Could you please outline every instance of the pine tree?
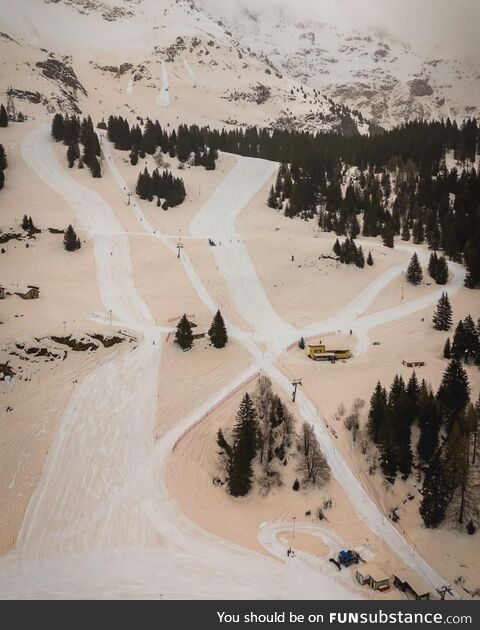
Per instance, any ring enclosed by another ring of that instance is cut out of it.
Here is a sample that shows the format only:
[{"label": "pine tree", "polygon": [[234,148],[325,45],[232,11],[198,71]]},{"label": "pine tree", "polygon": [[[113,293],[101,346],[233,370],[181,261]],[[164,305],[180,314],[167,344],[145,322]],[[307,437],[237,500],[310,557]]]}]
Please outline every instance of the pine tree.
[{"label": "pine tree", "polygon": [[272,186],[270,190],[267,202],[268,207],[272,208],[276,208],[277,206],[277,199],[275,193],[274,187]]},{"label": "pine tree", "polygon": [[382,237],[383,243],[385,246],[390,248],[394,248],[394,231],[392,227],[390,222],[389,222],[385,224],[385,225],[382,232]]},{"label": "pine tree", "polygon": [[67,156],[68,166],[69,168],[73,168],[75,162],[80,156],[80,152],[78,144],[70,144],[67,151]]},{"label": "pine tree", "polygon": [[66,230],[64,236],[64,250],[71,252],[80,249],[81,245],[80,241],[72,225],[69,225]]},{"label": "pine tree", "polygon": [[478,364],[480,361],[480,341],[478,333],[471,315],[467,315],[463,321],[464,354],[465,360],[473,359]]},{"label": "pine tree", "polygon": [[1,191],[4,187],[5,181],[5,177],[3,169],[0,168],[0,189]]},{"label": "pine tree", "polygon": [[228,341],[228,337],[224,321],[219,309],[217,310],[208,333],[212,344],[216,348],[224,348]]},{"label": "pine tree", "polygon": [[303,336],[302,336],[299,341],[298,344],[299,349],[304,350],[305,348],[305,341]]},{"label": "pine tree", "polygon": [[449,274],[447,261],[444,255],[443,255],[438,258],[437,264],[436,275],[435,280],[438,285],[444,285],[447,283]]},{"label": "pine tree", "polygon": [[369,266],[373,266],[374,263],[373,258],[371,252],[372,251],[369,251],[367,259],[367,263]]},{"label": "pine tree", "polygon": [[443,462],[438,452],[430,465],[426,474],[422,490],[422,499],[419,510],[420,514],[424,523],[427,528],[437,528],[444,520],[448,504],[450,499],[447,481]]},{"label": "pine tree", "polygon": [[415,252],[412,257],[409,264],[406,275],[407,281],[415,286],[420,284],[422,282],[423,276],[422,270],[416,252]]},{"label": "pine tree", "polygon": [[5,170],[8,166],[8,162],[6,152],[4,148],[3,144],[0,144],[0,170]]},{"label": "pine tree", "polygon": [[228,489],[231,495],[237,497],[247,495],[251,488],[253,475],[252,462],[256,454],[257,438],[257,430],[256,415],[252,402],[247,392],[242,399],[236,419],[236,424],[233,430],[233,436],[234,440],[232,449],[232,453],[228,463]]},{"label": "pine tree", "polygon": [[452,323],[452,310],[448,296],[447,292],[443,292],[437,303],[436,309],[433,316],[433,326],[435,330],[442,331],[447,331],[451,329]]},{"label": "pine tree", "polygon": [[452,355],[451,354],[451,345],[450,338],[447,338],[447,339],[444,346],[443,353],[443,357],[446,359],[450,359]]},{"label": "pine tree", "polygon": [[466,362],[468,358],[468,337],[464,327],[464,323],[461,319],[458,323],[454,333],[452,347],[452,356],[458,359],[462,359]]},{"label": "pine tree", "polygon": [[401,236],[402,240],[407,241],[409,241],[411,236],[410,233],[407,220],[404,219],[402,223],[401,232]]},{"label": "pine tree", "polygon": [[417,416],[420,433],[419,439],[417,445],[417,451],[421,461],[424,465],[428,464],[436,451],[438,447],[438,437],[440,425],[440,416],[435,397],[430,387],[423,381],[418,395],[417,404]]},{"label": "pine tree", "polygon": [[437,275],[438,267],[438,260],[439,260],[437,255],[436,252],[432,252],[430,256],[428,267],[428,272],[430,276],[434,279],[436,279]]},{"label": "pine tree", "polygon": [[1,104],[0,109],[0,127],[4,128],[8,126],[9,121],[7,112],[3,104]]},{"label": "pine tree", "polygon": [[337,238],[334,244],[333,249],[334,253],[338,256],[340,256],[341,252],[341,247],[338,238]]},{"label": "pine tree", "polygon": [[29,220],[27,215],[25,214],[23,217],[21,225],[23,230],[27,231],[29,228]]},{"label": "pine tree", "polygon": [[57,113],[53,118],[52,122],[51,133],[52,137],[56,142],[63,141],[64,137],[64,119],[61,113]]},{"label": "pine tree", "polygon": [[365,264],[365,260],[362,247],[360,246],[359,246],[356,253],[355,258],[355,262],[356,266],[360,268],[364,268]]},{"label": "pine tree", "polygon": [[186,314],[184,314],[178,323],[175,337],[175,341],[183,350],[187,350],[191,348],[193,344],[193,338],[192,327],[191,323],[187,318]]},{"label": "pine tree", "polygon": [[467,374],[458,359],[452,358],[443,375],[437,394],[437,400],[440,406],[443,421],[449,433],[454,423],[458,419],[465,409],[469,401],[470,395],[470,387]]},{"label": "pine tree", "polygon": [[387,406],[387,397],[385,389],[381,385],[380,381],[378,381],[370,400],[370,409],[367,424],[367,429],[370,439],[378,446],[380,443],[380,433],[386,422]]}]

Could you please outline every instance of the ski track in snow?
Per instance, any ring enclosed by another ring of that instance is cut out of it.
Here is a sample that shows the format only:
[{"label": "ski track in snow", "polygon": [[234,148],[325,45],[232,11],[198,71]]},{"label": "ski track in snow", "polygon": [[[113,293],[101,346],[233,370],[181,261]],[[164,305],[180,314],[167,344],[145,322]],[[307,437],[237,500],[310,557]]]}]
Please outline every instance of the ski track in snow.
[{"label": "ski track in snow", "polygon": [[169,107],[170,103],[169,85],[168,74],[164,61],[161,62],[162,70],[162,86],[159,93],[157,97],[157,104],[163,107]]},{"label": "ski track in snow", "polygon": [[[350,582],[344,584],[330,563],[301,552],[283,565],[206,533],[185,517],[168,495],[162,475],[168,455],[185,432],[234,390],[263,370],[289,394],[291,381],[272,364],[280,352],[301,334],[321,334],[327,330],[355,328],[363,353],[368,346],[368,331],[379,325],[405,316],[433,304],[442,290],[378,313],[361,317],[381,291],[406,265],[397,266],[378,277],[334,317],[299,331],[280,318],[270,305],[245,246],[234,229],[235,217],[275,171],[277,164],[238,156],[236,165],[193,219],[190,229],[192,236],[223,241],[212,249],[238,310],[269,350],[264,354],[252,340],[250,334],[228,323],[229,331],[249,349],[254,360],[251,366],[214,394],[155,443],[153,439],[162,334],[134,286],[127,236],[108,205],[100,196],[72,179],[57,162],[46,125],[30,133],[21,150],[30,169],[70,203],[77,217],[93,239],[99,289],[105,308],[111,310],[120,324],[143,334],[144,341],[135,349],[122,355],[111,355],[75,388],[67,405],[39,483],[30,502],[15,549],[0,560],[3,597],[134,596],[198,597],[305,598],[350,598],[361,592]],[[296,395],[301,418],[313,424],[334,475],[342,485],[361,519],[434,588],[445,583],[380,511],[336,449],[328,429],[310,400],[300,390]],[[259,530],[259,541],[275,555],[284,558],[284,547],[275,534],[290,527],[284,523],[265,523]],[[180,260],[200,299],[213,313],[217,307],[184,251]],[[176,254],[175,242],[150,225],[135,197],[130,207],[145,230]],[[319,535],[331,549],[347,545],[322,527],[297,523],[297,530]],[[120,187],[127,193],[127,187],[114,162],[108,141],[100,136],[106,162]],[[462,285],[464,270],[457,265],[450,265],[449,293]],[[416,248],[401,246],[408,253]]]}]

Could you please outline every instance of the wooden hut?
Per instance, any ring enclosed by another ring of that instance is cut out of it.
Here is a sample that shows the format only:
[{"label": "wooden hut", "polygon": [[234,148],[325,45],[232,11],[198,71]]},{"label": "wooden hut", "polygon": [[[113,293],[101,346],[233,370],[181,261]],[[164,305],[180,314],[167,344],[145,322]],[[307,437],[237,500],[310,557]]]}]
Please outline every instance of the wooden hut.
[{"label": "wooden hut", "polygon": [[393,583],[397,588],[411,597],[416,600],[425,600],[430,599],[430,592],[428,587],[422,579],[415,573],[408,569],[395,572],[393,576]]},{"label": "wooden hut", "polygon": [[390,589],[390,578],[382,567],[374,563],[371,562],[359,565],[356,571],[356,580],[362,585],[368,584],[375,591],[383,592]]},{"label": "wooden hut", "polygon": [[34,299],[38,299],[40,291],[38,287],[31,285],[27,286],[28,290],[24,293],[18,292],[15,293],[20,296],[23,299],[27,300]]}]

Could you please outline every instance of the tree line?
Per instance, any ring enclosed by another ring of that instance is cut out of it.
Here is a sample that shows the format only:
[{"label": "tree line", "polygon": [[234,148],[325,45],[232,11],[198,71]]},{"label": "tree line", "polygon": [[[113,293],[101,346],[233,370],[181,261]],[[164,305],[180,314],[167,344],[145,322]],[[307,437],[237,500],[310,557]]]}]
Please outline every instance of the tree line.
[{"label": "tree line", "polygon": [[[480,284],[480,216],[477,209],[480,201],[480,180],[474,167],[480,143],[477,122],[469,119],[460,127],[448,120],[444,122],[421,122],[409,123],[379,136],[345,138],[328,134],[313,135],[294,132],[275,133],[246,133],[243,141],[240,133],[236,134],[240,152],[261,157],[289,155],[288,161],[281,165],[274,185],[269,192],[267,203],[270,207],[283,210],[286,216],[309,218],[317,216],[321,229],[354,238],[361,232],[357,216],[363,214],[362,231],[363,236],[381,236],[385,246],[393,247],[395,235],[415,244],[426,242],[432,250],[441,250],[452,260],[464,263],[467,268],[466,286],[473,288]],[[448,169],[445,161],[446,151],[452,151],[456,159],[467,164],[460,173],[456,168]],[[349,166],[357,166],[360,172],[350,176],[344,194],[342,190],[343,174]],[[301,154],[286,148],[290,142],[304,150]],[[220,142],[220,148],[227,150]]]},{"label": "tree line", "polygon": [[181,164],[192,159],[192,163],[203,167],[207,170],[215,170],[218,153],[215,148],[208,145],[207,139],[209,135],[208,128],[182,124],[177,129],[170,132],[162,128],[158,120],[153,121],[147,117],[145,123],[140,119],[140,124],[131,125],[124,118],[111,115],[106,125],[108,138],[114,145],[116,149],[130,151],[130,161],[134,165],[147,154],[152,155],[159,149],[163,154],[167,154],[172,158],[177,158]]},{"label": "tree line", "polygon": [[[368,436],[378,448],[380,467],[386,479],[393,484],[399,474],[405,481],[412,473],[415,466],[424,474],[420,514],[427,527],[437,527],[447,520],[462,526],[468,526],[469,533],[473,533],[479,522],[480,480],[480,469],[477,449],[479,433],[478,420],[480,409],[480,399],[475,406],[470,403],[470,387],[467,375],[458,358],[452,358],[444,373],[436,395],[425,380],[419,383],[414,372],[406,384],[401,375],[396,375],[388,391],[378,382],[371,397],[367,423]],[[412,427],[415,423],[418,427],[419,437],[417,443],[412,445]]]},{"label": "tree line", "polygon": [[233,429],[227,436],[221,428],[217,432],[216,442],[219,448],[220,464],[228,491],[233,497],[240,497],[248,494],[256,481],[262,494],[267,494],[272,487],[282,486],[282,468],[286,466],[289,453],[294,452],[296,464],[296,471],[301,478],[294,481],[293,489],[323,486],[330,478],[329,468],[313,429],[308,423],[303,423],[299,435],[295,434],[293,417],[279,396],[273,392],[270,379],[263,375],[259,377],[253,396],[247,393],[242,398]]},{"label": "tree line", "polygon": [[[97,178],[101,178],[101,169],[99,159],[101,153],[99,139],[94,129],[91,117],[81,119],[77,116],[64,116],[60,113],[56,113],[52,121],[51,134],[55,142],[61,142],[68,147],[67,152],[67,160],[69,169],[73,167],[78,160],[78,168],[82,169],[85,165],[89,167],[92,177]],[[81,153],[79,144],[83,144],[83,153]]]}]

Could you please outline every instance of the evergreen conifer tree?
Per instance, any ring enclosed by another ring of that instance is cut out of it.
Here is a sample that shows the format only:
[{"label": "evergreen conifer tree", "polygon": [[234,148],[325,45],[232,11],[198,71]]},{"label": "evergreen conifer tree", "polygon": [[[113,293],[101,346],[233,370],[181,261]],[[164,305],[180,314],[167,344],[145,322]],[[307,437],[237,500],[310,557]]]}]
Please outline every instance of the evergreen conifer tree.
[{"label": "evergreen conifer tree", "polygon": [[447,261],[444,255],[443,255],[438,258],[435,280],[437,284],[441,285],[445,285],[447,283],[449,274]]},{"label": "evergreen conifer tree", "polygon": [[7,112],[3,104],[1,104],[0,109],[0,127],[4,128],[8,126],[9,121]]},{"label": "evergreen conifer tree", "polygon": [[450,359],[452,355],[451,354],[451,345],[450,338],[447,338],[447,339],[444,346],[443,353],[443,357],[446,359]]},{"label": "evergreen conifer tree", "polygon": [[367,428],[370,439],[378,446],[380,442],[380,434],[386,422],[387,406],[387,397],[386,392],[379,380],[370,400],[370,407],[367,424]]},{"label": "evergreen conifer tree", "polygon": [[175,341],[183,350],[187,350],[191,348],[193,344],[193,339],[192,326],[185,313],[178,323],[175,337]]},{"label": "evergreen conifer tree", "polygon": [[440,406],[443,421],[449,433],[454,423],[461,415],[465,409],[469,401],[470,395],[470,387],[467,374],[458,359],[452,358],[443,375],[437,394],[437,400]]},{"label": "evergreen conifer tree", "polygon": [[409,264],[407,271],[406,277],[408,282],[414,285],[418,285],[422,282],[423,276],[422,270],[416,252],[415,252],[412,257]]},{"label": "evergreen conifer tree", "polygon": [[443,462],[439,452],[430,464],[424,482],[422,490],[422,499],[419,511],[426,528],[437,528],[444,520],[447,508],[450,498],[446,475]]},{"label": "evergreen conifer tree", "polygon": [[267,202],[268,207],[272,208],[276,208],[277,206],[277,200],[275,192],[273,185],[270,190]]},{"label": "evergreen conifer tree", "polygon": [[52,137],[56,142],[63,141],[64,137],[64,121],[63,117],[61,113],[57,113],[53,118],[52,122],[51,133]]},{"label": "evergreen conifer tree", "polygon": [[374,263],[373,258],[371,252],[372,251],[369,251],[367,259],[367,263],[369,266],[373,266]]},{"label": "evergreen conifer tree", "polygon": [[443,292],[437,303],[435,312],[432,320],[434,329],[440,331],[447,331],[451,329],[452,323],[452,310],[448,296],[447,292]]},{"label": "evergreen conifer tree", "polygon": [[228,337],[224,321],[222,316],[220,310],[217,310],[208,333],[213,346],[216,348],[224,348],[228,340]]},{"label": "evergreen conifer tree", "polygon": [[72,225],[69,225],[66,230],[64,236],[64,250],[71,252],[81,248],[81,243]]},{"label": "evergreen conifer tree", "polygon": [[68,166],[69,168],[73,168],[75,161],[80,157],[80,153],[78,144],[70,144],[67,151],[67,156]]},{"label": "evergreen conifer tree", "polygon": [[407,241],[409,241],[411,236],[410,233],[407,220],[405,218],[402,222],[401,232],[401,236],[402,240]]},{"label": "evergreen conifer tree", "polygon": [[228,489],[231,495],[237,497],[247,495],[251,488],[253,475],[252,462],[256,453],[258,427],[257,426],[255,410],[250,397],[246,392],[241,402],[239,410],[237,413],[236,424],[233,430],[233,436],[234,440],[232,449],[232,453],[228,463]]},{"label": "evergreen conifer tree", "polygon": [[298,346],[301,350],[304,350],[305,348],[305,341],[303,337],[304,336],[302,336],[299,341]]},{"label": "evergreen conifer tree", "polygon": [[8,166],[8,162],[6,152],[4,147],[3,144],[0,144],[0,170],[4,171],[7,167]]}]

